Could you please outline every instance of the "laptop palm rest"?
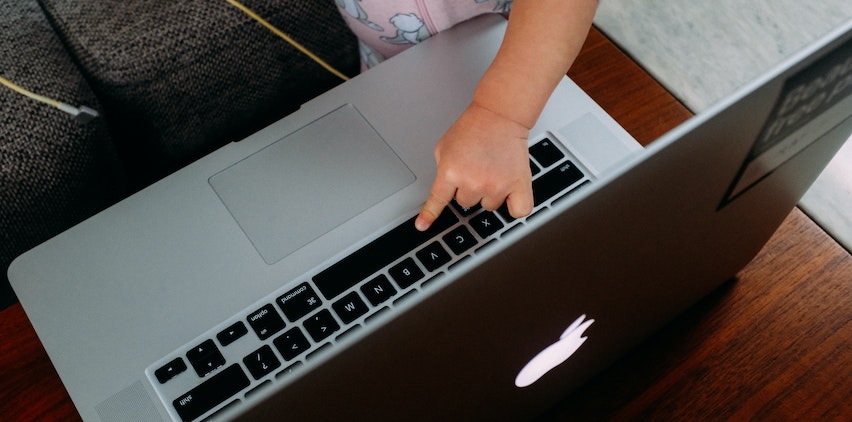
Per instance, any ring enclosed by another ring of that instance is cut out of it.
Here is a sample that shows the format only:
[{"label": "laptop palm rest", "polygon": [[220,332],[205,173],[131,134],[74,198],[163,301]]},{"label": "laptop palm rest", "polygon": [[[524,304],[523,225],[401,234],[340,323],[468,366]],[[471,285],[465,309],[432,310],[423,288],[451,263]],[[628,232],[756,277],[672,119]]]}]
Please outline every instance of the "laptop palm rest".
[{"label": "laptop palm rest", "polygon": [[267,264],[273,264],[415,181],[415,176],[353,105],[344,105],[211,177],[209,183]]}]

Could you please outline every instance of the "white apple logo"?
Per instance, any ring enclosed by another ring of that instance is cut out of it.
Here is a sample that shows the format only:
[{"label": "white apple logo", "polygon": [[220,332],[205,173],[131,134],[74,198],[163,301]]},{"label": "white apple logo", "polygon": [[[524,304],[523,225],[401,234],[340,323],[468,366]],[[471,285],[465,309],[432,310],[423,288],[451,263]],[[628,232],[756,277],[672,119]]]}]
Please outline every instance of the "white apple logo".
[{"label": "white apple logo", "polygon": [[594,322],[594,318],[583,322],[587,316],[584,314],[575,320],[563,333],[558,341],[541,351],[525,365],[518,374],[515,380],[516,387],[526,387],[537,381],[540,377],[566,360],[586,341],[587,337],[583,336],[584,331]]}]

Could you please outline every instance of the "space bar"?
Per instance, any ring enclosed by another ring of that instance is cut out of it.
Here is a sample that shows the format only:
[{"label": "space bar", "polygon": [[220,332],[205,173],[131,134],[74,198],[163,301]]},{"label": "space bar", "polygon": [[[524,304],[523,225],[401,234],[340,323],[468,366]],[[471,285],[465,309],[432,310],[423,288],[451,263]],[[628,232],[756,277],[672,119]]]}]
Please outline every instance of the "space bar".
[{"label": "space bar", "polygon": [[319,273],[313,279],[317,287],[325,297],[329,300],[344,292],[365,278],[413,250],[443,231],[457,223],[458,219],[447,207],[427,231],[421,232],[416,229],[414,225],[415,216],[358,250]]}]

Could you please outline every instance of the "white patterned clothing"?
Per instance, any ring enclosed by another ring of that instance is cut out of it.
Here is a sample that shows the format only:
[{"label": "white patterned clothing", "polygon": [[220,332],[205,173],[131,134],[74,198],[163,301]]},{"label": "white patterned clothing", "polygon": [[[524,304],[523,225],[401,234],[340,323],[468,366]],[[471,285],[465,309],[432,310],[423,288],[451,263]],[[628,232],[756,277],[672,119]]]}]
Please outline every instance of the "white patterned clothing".
[{"label": "white patterned clothing", "polygon": [[345,20],[359,40],[362,67],[368,68],[456,24],[485,13],[509,13],[513,0],[335,0]]}]

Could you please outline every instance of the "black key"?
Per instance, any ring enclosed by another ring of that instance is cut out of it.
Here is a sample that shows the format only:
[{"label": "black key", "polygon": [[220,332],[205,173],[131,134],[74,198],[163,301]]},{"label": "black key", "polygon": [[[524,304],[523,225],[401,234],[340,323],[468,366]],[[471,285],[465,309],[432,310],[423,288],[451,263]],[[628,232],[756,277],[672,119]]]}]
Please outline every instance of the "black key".
[{"label": "black key", "polygon": [[410,286],[417,281],[421,279],[424,275],[422,271],[412,258],[407,258],[389,269],[389,272],[392,278],[401,289],[404,289]]},{"label": "black key", "polygon": [[301,367],[302,363],[303,362],[299,361],[283,369],[283,370],[276,374],[276,379],[279,379],[289,375],[293,373]]},{"label": "black key", "polygon": [[327,310],[323,310],[304,321],[303,325],[315,342],[320,342],[332,334],[340,328],[330,312]]},{"label": "black key", "polygon": [[306,355],[306,360],[310,360],[318,356],[323,352],[330,347],[331,347],[331,343],[326,343],[322,345],[317,349]]},{"label": "black key", "polygon": [[469,223],[480,237],[484,239],[500,230],[503,226],[503,224],[493,212],[485,211],[471,218]]},{"label": "black key", "polygon": [[559,149],[550,139],[544,139],[529,148],[530,154],[545,168],[554,164],[563,158],[564,158],[564,154]]},{"label": "black key", "polygon": [[491,239],[475,250],[475,253],[480,253],[485,250],[492,246],[496,243],[495,240],[497,239]]},{"label": "black key", "polygon": [[335,337],[335,341],[340,341],[354,332],[361,328],[361,325],[357,324],[347,329],[347,330],[340,334]]},{"label": "black key", "polygon": [[298,286],[277,299],[277,303],[286,317],[293,323],[321,306],[322,302],[311,286],[307,283],[303,283]]},{"label": "black key", "polygon": [[508,223],[512,223],[515,219],[510,213],[508,209],[508,207],[506,203],[504,203],[499,209],[498,207],[497,213]]},{"label": "black key", "polygon": [[581,170],[574,165],[571,161],[566,161],[557,167],[549,171],[533,181],[533,191],[535,206],[538,206],[571,185],[582,179],[584,175]]},{"label": "black key", "polygon": [[217,334],[217,338],[222,346],[227,346],[235,341],[245,335],[248,331],[245,325],[240,321],[238,321],[233,324],[224,330]]},{"label": "black key", "polygon": [[212,340],[207,340],[187,352],[186,357],[195,370],[199,377],[203,377],[225,364],[225,359]]},{"label": "black key", "polygon": [[529,160],[531,172],[532,176],[536,176],[541,171],[539,167],[531,160]]},{"label": "black key", "polygon": [[285,327],[285,323],[281,317],[271,304],[268,304],[246,317],[248,321],[260,340],[265,340]]},{"label": "black key", "polygon": [[423,248],[415,254],[420,261],[428,271],[434,271],[451,260],[449,253],[436,241]]},{"label": "black key", "polygon": [[346,295],[336,302],[332,304],[332,307],[344,324],[348,324],[365,314],[368,310],[368,307],[358,295],[357,292],[353,291]]},{"label": "black key", "polygon": [[573,188],[568,192],[556,198],[553,203],[555,204],[560,202],[570,197],[575,193],[584,187],[592,183],[588,180],[587,180],[585,181],[579,185]]},{"label": "black key", "polygon": [[412,289],[403,295],[397,298],[393,301],[393,305],[397,305],[411,298],[418,292],[416,289]]},{"label": "black key", "polygon": [[470,259],[471,257],[469,254],[458,261],[452,264],[448,267],[448,271],[452,271],[456,268],[461,264],[466,261]]},{"label": "black key", "polygon": [[264,346],[248,355],[243,360],[246,367],[255,379],[258,380],[267,375],[282,365],[269,345],[264,345]]},{"label": "black key", "polygon": [[294,327],[272,341],[284,359],[288,361],[294,358],[310,348],[310,343],[298,327]]},{"label": "black key", "polygon": [[186,364],[182,358],[178,357],[173,360],[155,371],[155,376],[162,385],[187,369]]},{"label": "black key", "polygon": [[424,232],[418,231],[414,226],[415,216],[316,275],[313,280],[325,299],[331,299],[346,291],[367,277],[416,248],[456,223],[458,219],[447,207],[429,229]]},{"label": "black key", "polygon": [[460,226],[451,231],[443,237],[444,241],[456,255],[459,255],[466,251],[477,243],[476,239],[470,231],[464,226]]},{"label": "black key", "polygon": [[471,215],[480,209],[481,209],[481,204],[477,204],[472,207],[463,207],[454,200],[450,202],[456,210],[464,217]]},{"label": "black key", "polygon": [[173,401],[173,405],[181,419],[188,422],[197,418],[225,401],[250,385],[250,380],[237,364],[233,364],[183,395]]},{"label": "black key", "polygon": [[242,400],[235,399],[219,409],[212,414],[201,420],[203,422],[218,422],[225,413],[234,407],[240,404]]},{"label": "black key", "polygon": [[397,291],[392,285],[386,276],[383,274],[378,276],[361,286],[360,290],[373,306],[377,306],[395,295]]},{"label": "black key", "polygon": [[542,213],[547,209],[541,209],[533,213],[529,216],[527,218],[527,222],[529,222],[533,221],[538,217],[542,215]]},{"label": "black key", "polygon": [[[520,229],[524,225],[522,224],[517,224],[513,226],[512,226],[502,233],[501,233],[500,237],[501,239]],[[538,211],[537,213],[534,214],[538,214]],[[532,216],[531,214],[530,219]]]},{"label": "black key", "polygon": [[377,317],[384,313],[390,309],[389,307],[385,306],[380,309],[369,316],[365,319],[365,323],[369,323]]},{"label": "black key", "polygon": [[[248,399],[267,387],[272,386],[272,382],[270,380],[266,380],[266,381],[246,392],[245,395],[246,399]],[[218,419],[212,419],[215,421]]]}]

